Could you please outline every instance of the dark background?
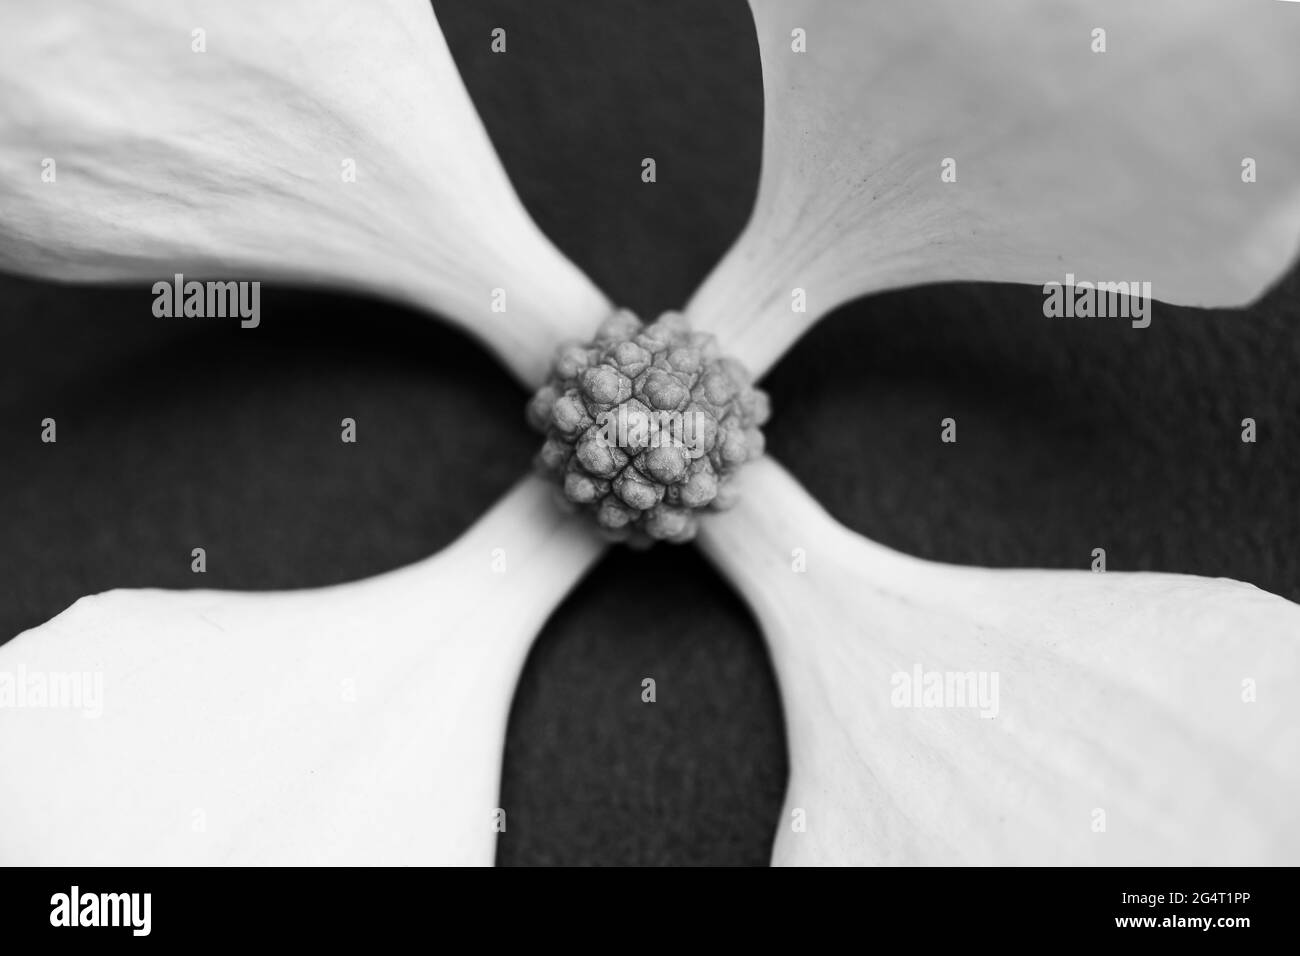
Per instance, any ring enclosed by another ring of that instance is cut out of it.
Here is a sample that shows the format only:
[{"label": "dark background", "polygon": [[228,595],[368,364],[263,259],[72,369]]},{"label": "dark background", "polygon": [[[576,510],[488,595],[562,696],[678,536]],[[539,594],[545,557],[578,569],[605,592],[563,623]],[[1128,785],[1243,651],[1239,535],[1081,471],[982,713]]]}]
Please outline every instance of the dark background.
[{"label": "dark background", "polygon": [[[158,322],[135,289],[67,287],[0,276],[0,637],[43,623],[81,595],[116,587],[193,587],[189,551],[199,541],[209,552],[205,588],[272,589],[325,585],[377,573],[424,557],[451,541],[523,473],[537,442],[522,422],[523,391],[472,342],[424,315],[359,297],[266,287],[256,336],[231,323]],[[1044,320],[1038,288],[973,284],[921,288],[868,298],[837,311],[799,344],[765,381],[775,400],[768,446],[842,522],[884,543],[923,557],[986,565],[1087,568],[1092,548],[1105,546],[1110,570],[1163,570],[1239,578],[1299,600],[1300,273],[1295,272],[1248,312],[1211,312],[1158,306],[1146,331],[1121,322]],[[511,819],[497,851],[501,863],[765,864],[787,774],[780,705],[761,637],[745,608],[695,550],[660,547],[647,554],[612,552],[545,626],[516,694],[506,747],[502,802]],[[435,9],[476,104],[523,200],[544,230],[617,301],[648,317],[683,303],[741,229],[754,199],[760,153],[762,88],[751,19],[742,0],[555,0],[435,0]],[[341,445],[336,423],[346,415],[359,420],[360,443]],[[58,419],[58,445],[39,443],[39,421]],[[959,443],[940,444],[939,420],[957,418]],[[508,55],[490,55],[489,32],[508,29]],[[640,158],[656,156],[658,183],[640,183]],[[1258,444],[1239,442],[1241,418],[1258,420]],[[640,702],[640,680],[657,679],[658,703]]]}]

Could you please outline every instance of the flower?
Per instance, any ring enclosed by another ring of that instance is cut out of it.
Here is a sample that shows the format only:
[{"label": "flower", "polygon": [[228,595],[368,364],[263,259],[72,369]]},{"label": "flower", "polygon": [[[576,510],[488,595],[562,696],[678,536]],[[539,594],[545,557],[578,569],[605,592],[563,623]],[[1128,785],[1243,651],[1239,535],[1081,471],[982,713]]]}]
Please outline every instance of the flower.
[{"label": "flower", "polygon": [[[1300,18],[1284,3],[1243,8],[1216,0],[1077,0],[1051,4],[1006,0],[972,6],[959,0],[925,0],[901,16],[872,4],[819,0],[752,0],[764,77],[765,117],[762,170],[756,207],[744,233],[685,309],[695,327],[711,332],[758,377],[820,316],[864,293],[930,282],[972,280],[1044,284],[1072,273],[1087,281],[1151,281],[1154,297],[1172,304],[1233,307],[1253,300],[1295,260],[1300,230],[1300,127],[1295,122]],[[791,50],[796,29],[806,35],[806,54]],[[1108,52],[1095,52],[1097,28],[1106,33]],[[1243,182],[1246,159],[1258,167],[1255,181]],[[791,308],[795,288],[805,294],[805,311]]]},{"label": "flower", "polygon": [[700,544],[753,608],[772,652],[788,728],[792,772],[773,856],[781,864],[1178,865],[1273,864],[1294,861],[1300,851],[1294,820],[1300,773],[1296,755],[1300,702],[1289,690],[1300,676],[1300,606],[1240,582],[1175,574],[983,569],[940,564],[898,554],[840,526],[776,463],[765,457],[737,478],[743,490],[737,507],[702,524]]},{"label": "flower", "polygon": [[392,0],[359,6],[339,0],[248,3],[73,0],[37,10],[1,10],[0,143],[0,268],[66,281],[159,280],[174,275],[233,275],[355,288],[435,312],[482,340],[526,386],[540,382],[556,341],[585,336],[612,308],[603,295],[542,235],[522,207],[483,129],[427,2]]},{"label": "flower", "polygon": [[116,590],[83,598],[59,616],[0,647],[1,670],[33,680],[99,675],[98,712],[43,706],[7,710],[0,731],[1,857],[9,864],[62,865],[244,864],[492,864],[500,753],[514,683],[539,625],[600,554],[603,546],[580,523],[550,507],[550,490],[539,478],[526,478],[454,544],[421,563],[357,582],[294,592]]},{"label": "flower", "polygon": [[[754,216],[738,242],[686,308],[691,322],[760,376],[818,316],[867,291],[953,278],[1044,283],[1072,274],[1150,282],[1165,302],[1237,304],[1258,295],[1294,255],[1300,224],[1300,130],[1294,122],[1299,20],[1280,3],[1242,11],[1210,0],[1049,4],[933,0],[884,17],[876,5],[822,0],[753,0],[766,92],[762,177]],[[833,524],[768,458],[752,463],[743,506],[701,524],[702,546],[753,604],[773,647],[789,717],[794,766],[787,809],[804,813],[804,830],[778,829],[778,862],[1295,861],[1296,709],[1277,691],[1246,708],[1228,692],[1242,678],[1295,679],[1296,606],[1243,585],[1174,576],[991,571],[940,566],[893,554]],[[591,407],[544,380],[557,342],[586,339],[613,307],[539,232],[511,191],[425,2],[164,5],[125,0],[0,11],[0,267],[63,280],[142,280],[221,273],[356,287],[433,310],[477,336],[530,388],[564,439],[590,427]],[[598,540],[549,508],[541,481],[527,478],[457,544],[413,568],[338,587],[285,594],[135,591],[100,594],[0,648],[0,663],[36,670],[102,671],[113,709],[97,721],[30,709],[0,728],[0,802],[0,847],[6,858],[42,862],[490,862],[498,750],[512,683],[530,636],[601,551]],[[627,348],[612,371],[588,372],[582,350],[562,352],[553,369],[599,404],[657,405],[674,383],[631,373],[649,358]],[[928,671],[1006,675],[1010,696],[995,716],[927,703]],[[613,450],[550,437],[541,457],[554,466],[583,465],[569,497],[586,499],[619,468]],[[167,816],[189,802],[205,823],[178,839]],[[795,529],[810,545],[803,575],[786,563]],[[618,495],[623,503],[659,493],[649,481]],[[624,516],[602,495],[598,516],[608,527]],[[355,679],[356,700],[333,694]],[[1117,826],[1097,831],[1096,810]]]},{"label": "flower", "polygon": [[527,409],[530,424],[548,438],[537,458],[538,470],[558,483],[566,502],[591,514],[606,538],[643,548],[658,540],[682,544],[696,535],[699,511],[728,507],[735,500],[729,482],[741,465],[763,454],[761,426],[769,416],[767,394],[753,388],[747,372],[733,361],[720,357],[714,336],[691,332],[680,312],[665,314],[647,327],[623,309],[604,321],[589,345],[565,345],[558,351],[550,379],[533,395]]}]

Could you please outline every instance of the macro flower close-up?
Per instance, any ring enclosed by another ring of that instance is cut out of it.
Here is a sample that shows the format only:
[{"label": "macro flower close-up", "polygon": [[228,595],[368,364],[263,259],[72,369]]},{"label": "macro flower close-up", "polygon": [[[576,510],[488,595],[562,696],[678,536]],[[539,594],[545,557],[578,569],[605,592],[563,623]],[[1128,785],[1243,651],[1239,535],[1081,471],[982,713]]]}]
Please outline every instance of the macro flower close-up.
[{"label": "macro flower close-up", "polygon": [[614,2],[399,0],[368,2],[74,1],[0,8],[0,285],[5,303],[0,572],[0,864],[13,865],[1293,865],[1300,862],[1300,512],[1293,495],[1300,473],[1300,3],[1210,0]]}]

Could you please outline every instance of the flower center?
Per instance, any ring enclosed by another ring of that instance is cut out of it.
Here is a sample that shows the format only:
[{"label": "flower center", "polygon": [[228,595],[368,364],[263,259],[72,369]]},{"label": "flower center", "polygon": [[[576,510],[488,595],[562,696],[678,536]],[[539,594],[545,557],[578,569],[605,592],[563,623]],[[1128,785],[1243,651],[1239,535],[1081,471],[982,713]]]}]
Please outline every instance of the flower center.
[{"label": "flower center", "polygon": [[558,348],[548,381],[532,396],[527,409],[529,424],[547,437],[535,461],[540,472],[556,481],[566,500],[591,515],[607,538],[643,548],[658,540],[680,543],[694,538],[702,510],[727,508],[736,500],[731,480],[739,466],[763,454],[764,441],[760,427],[770,415],[767,394],[753,386],[746,370],[737,361],[721,356],[714,335],[692,332],[683,314],[669,311],[647,326],[628,310],[621,310],[603,322],[592,341]]}]

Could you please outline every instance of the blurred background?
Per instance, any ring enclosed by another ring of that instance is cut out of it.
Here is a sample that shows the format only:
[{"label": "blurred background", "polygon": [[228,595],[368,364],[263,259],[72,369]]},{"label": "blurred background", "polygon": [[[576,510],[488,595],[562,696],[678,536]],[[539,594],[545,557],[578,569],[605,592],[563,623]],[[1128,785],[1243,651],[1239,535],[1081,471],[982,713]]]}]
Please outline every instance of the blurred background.
[{"label": "blurred background", "polygon": [[[539,442],[522,421],[523,390],[474,343],[425,315],[364,298],[263,285],[262,326],[155,320],[148,288],[70,287],[0,276],[0,641],[49,619],[82,595],[115,587],[194,587],[189,549],[207,548],[206,588],[275,589],[325,585],[374,574],[424,557],[453,540],[520,476]],[[924,287],[862,299],[827,318],[765,379],[775,408],[767,446],[839,520],[882,543],[925,558],[985,565],[1087,569],[1093,547],[1105,547],[1109,570],[1161,570],[1238,578],[1300,601],[1300,272],[1294,272],[1250,311],[1218,313],[1156,305],[1152,327],[1137,333],[1122,322],[1044,319],[1037,287],[977,284]],[[497,851],[500,864],[761,864],[767,862],[787,774],[780,703],[761,636],[744,606],[694,549],[660,547],[646,554],[611,552],[549,621],[530,657],[512,708],[501,799],[510,819]],[[434,7],[471,94],[518,191],[543,230],[615,300],[647,318],[683,304],[742,228],[755,197],[762,129],[762,86],[751,18],[743,0],[550,0],[435,0]],[[358,420],[358,445],[337,441],[342,417]],[[58,444],[37,441],[43,417],[58,419]],[[958,444],[939,442],[941,418],[958,419]],[[490,30],[507,29],[508,55],[490,54]],[[642,157],[657,158],[658,183],[640,182]],[[1243,417],[1257,419],[1258,443],[1239,441]],[[658,703],[641,703],[641,678],[656,679]]]}]

